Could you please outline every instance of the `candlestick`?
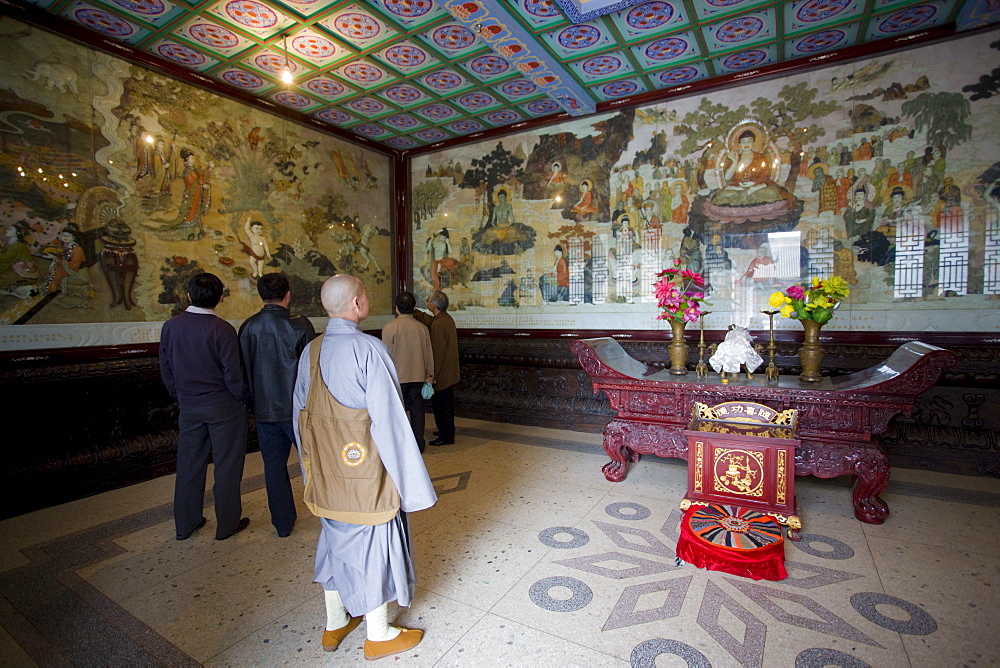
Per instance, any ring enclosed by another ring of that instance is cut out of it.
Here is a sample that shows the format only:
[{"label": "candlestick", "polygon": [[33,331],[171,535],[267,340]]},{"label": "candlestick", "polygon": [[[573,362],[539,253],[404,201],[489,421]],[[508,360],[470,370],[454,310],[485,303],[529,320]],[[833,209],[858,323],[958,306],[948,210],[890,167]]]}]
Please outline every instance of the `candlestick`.
[{"label": "candlestick", "polygon": [[781,311],[775,310],[765,310],[761,312],[769,317],[769,331],[770,333],[768,347],[769,362],[765,372],[765,381],[767,385],[773,386],[778,384],[780,375],[779,370],[775,364],[776,350],[777,346],[774,338],[773,321],[773,316]]},{"label": "candlestick", "polygon": [[704,337],[704,318],[712,312],[701,312],[700,323],[700,338],[698,346],[699,355],[697,364],[695,370],[696,376],[700,378],[704,378],[708,376],[708,366],[705,362],[704,355],[706,348]]}]

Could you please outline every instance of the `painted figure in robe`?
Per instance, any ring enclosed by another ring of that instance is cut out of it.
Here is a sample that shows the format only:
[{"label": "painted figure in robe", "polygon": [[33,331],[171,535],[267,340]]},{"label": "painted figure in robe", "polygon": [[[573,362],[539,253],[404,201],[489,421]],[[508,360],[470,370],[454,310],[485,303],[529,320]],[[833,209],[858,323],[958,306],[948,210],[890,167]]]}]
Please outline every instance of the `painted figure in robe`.
[{"label": "painted figure in robe", "polygon": [[458,263],[452,256],[452,251],[449,232],[447,228],[441,228],[427,241],[427,248],[431,261],[431,274],[432,284],[435,290],[440,290],[442,286],[441,275],[458,267]]},{"label": "painted figure in robe", "polygon": [[516,221],[514,208],[512,204],[510,188],[502,183],[493,190],[493,207],[488,216],[486,224],[480,229],[474,232],[472,250],[489,255],[512,255],[521,253],[534,246],[536,232],[532,227]]},{"label": "painted figure in robe", "polygon": [[195,155],[189,148],[181,149],[180,156],[184,165],[183,178],[185,188],[178,214],[177,225],[181,227],[200,227],[202,215],[209,210],[211,202],[211,186],[209,182],[209,168],[199,168],[196,164]]},{"label": "painted figure in robe", "polygon": [[671,219],[674,224],[686,226],[688,222],[688,215],[690,208],[690,203],[687,194],[687,186],[686,182],[682,180],[674,181],[673,190],[673,194],[670,199],[671,203]]},{"label": "painted figure in robe", "polygon": [[766,132],[757,123],[746,123],[731,130],[728,142],[730,149],[719,156],[717,161],[720,179],[724,185],[710,196],[704,208],[710,219],[725,222],[743,223],[749,221],[775,220],[794,210],[794,196],[774,181],[780,163],[777,152],[766,144]]},{"label": "painted figure in robe", "polygon": [[597,207],[593,204],[592,183],[589,179],[585,179],[580,183],[581,198],[571,210],[572,213],[576,214],[578,221],[590,220],[591,216],[598,211]]},{"label": "painted figure in robe", "polygon": [[810,168],[811,176],[813,181],[812,192],[819,192],[819,200],[817,213],[820,214],[825,211],[835,212],[837,201],[837,187],[835,179],[831,175],[826,172],[825,166],[821,163],[817,163]]},{"label": "painted figure in robe", "polygon": [[855,187],[850,205],[843,213],[847,237],[856,238],[873,230],[876,213],[869,195],[875,188],[867,183],[865,187]]}]

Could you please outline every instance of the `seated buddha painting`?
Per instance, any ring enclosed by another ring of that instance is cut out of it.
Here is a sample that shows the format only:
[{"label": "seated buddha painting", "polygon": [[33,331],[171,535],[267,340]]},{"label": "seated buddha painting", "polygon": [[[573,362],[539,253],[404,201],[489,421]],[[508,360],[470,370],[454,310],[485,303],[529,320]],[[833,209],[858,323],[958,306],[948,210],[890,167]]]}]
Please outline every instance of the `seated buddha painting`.
[{"label": "seated buddha painting", "polygon": [[773,142],[768,141],[766,131],[758,122],[746,121],[732,128],[716,162],[716,173],[720,187],[712,192],[703,203],[704,214],[709,220],[720,223],[739,224],[763,222],[790,223],[784,230],[795,225],[802,210],[801,205],[790,192],[777,183],[781,166],[780,154]]}]

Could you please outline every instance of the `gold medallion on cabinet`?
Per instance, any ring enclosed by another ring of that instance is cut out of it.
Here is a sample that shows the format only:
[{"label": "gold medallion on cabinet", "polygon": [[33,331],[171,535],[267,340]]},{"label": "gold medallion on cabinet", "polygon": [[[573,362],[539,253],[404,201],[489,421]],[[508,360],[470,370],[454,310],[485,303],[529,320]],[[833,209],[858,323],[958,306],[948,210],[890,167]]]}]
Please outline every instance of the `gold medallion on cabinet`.
[{"label": "gold medallion on cabinet", "polygon": [[764,492],[764,453],[754,451],[717,448],[714,452],[713,470],[715,491],[743,496],[762,497]]}]

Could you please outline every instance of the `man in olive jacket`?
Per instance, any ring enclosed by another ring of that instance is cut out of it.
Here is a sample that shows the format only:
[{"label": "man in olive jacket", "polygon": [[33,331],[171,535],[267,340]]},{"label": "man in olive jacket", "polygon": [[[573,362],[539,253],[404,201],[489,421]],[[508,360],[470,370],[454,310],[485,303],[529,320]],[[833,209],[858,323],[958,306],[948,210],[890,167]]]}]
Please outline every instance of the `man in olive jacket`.
[{"label": "man in olive jacket", "polygon": [[282,273],[268,273],[258,280],[257,288],[264,305],[261,311],[247,319],[239,329],[239,340],[250,388],[252,409],[255,417],[261,454],[264,462],[265,483],[272,523],[280,537],[288,537],[297,518],[287,464],[294,437],[292,422],[292,394],[300,355],[315,335],[314,327],[306,317],[290,312],[288,308],[291,297],[288,278]]},{"label": "man in olive jacket", "polygon": [[381,337],[389,352],[395,366],[403,395],[404,406],[410,416],[410,424],[421,453],[425,451],[424,426],[424,406],[421,392],[425,381],[434,382],[434,364],[431,341],[428,328],[416,320],[413,316],[416,301],[414,295],[408,291],[401,291],[395,299],[395,309],[397,317],[383,327]]},{"label": "man in olive jacket", "polygon": [[454,413],[454,386],[460,381],[460,371],[456,324],[448,312],[449,300],[446,294],[439,290],[435,290],[428,296],[426,304],[432,315],[419,311],[414,311],[414,317],[429,327],[434,360],[434,394],[431,399],[434,416],[438,431],[438,438],[429,443],[433,446],[454,444],[455,436]]}]

